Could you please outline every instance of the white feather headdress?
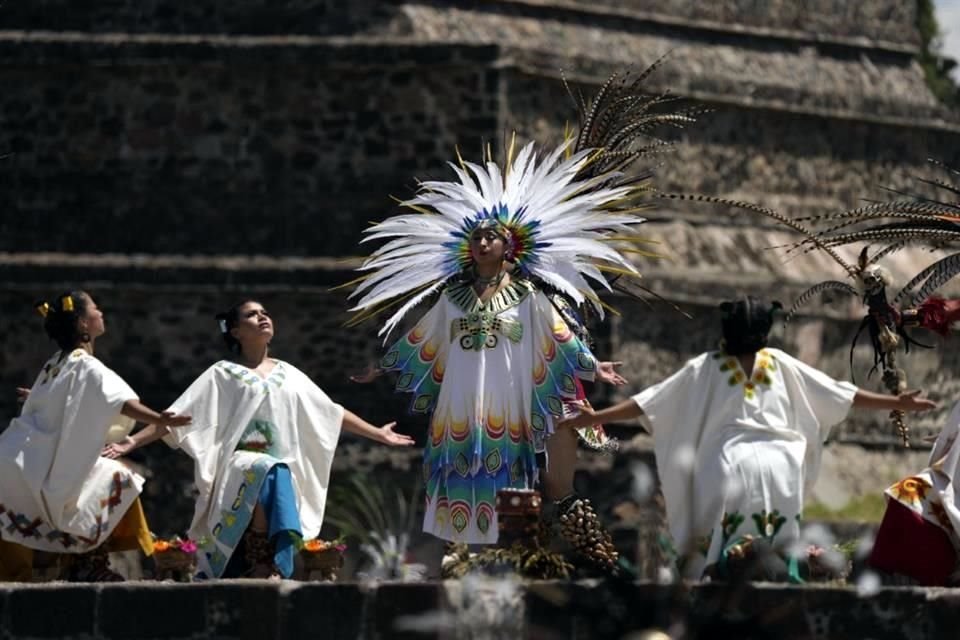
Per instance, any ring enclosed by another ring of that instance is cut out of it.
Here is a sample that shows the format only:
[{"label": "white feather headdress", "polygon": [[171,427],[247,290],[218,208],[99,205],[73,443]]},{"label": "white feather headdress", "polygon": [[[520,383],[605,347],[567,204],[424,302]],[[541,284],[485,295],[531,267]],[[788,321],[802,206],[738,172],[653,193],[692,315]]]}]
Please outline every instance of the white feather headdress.
[{"label": "white feather headdress", "polygon": [[563,157],[573,141],[565,142],[539,161],[533,143],[527,144],[504,171],[495,163],[450,165],[460,181],[454,182],[429,181],[424,184],[416,197],[402,204],[415,212],[394,216],[366,230],[364,242],[389,238],[359,269],[370,273],[350,296],[362,296],[351,311],[370,311],[400,300],[406,301],[387,321],[379,334],[388,334],[407,312],[451,278],[470,266],[469,238],[473,230],[486,221],[494,221],[509,231],[512,259],[520,273],[542,280],[580,304],[588,301],[602,317],[604,313],[591,283],[611,289],[602,271],[639,275],[634,267],[610,241],[615,234],[631,234],[631,226],[644,221],[632,213],[616,210],[630,200],[639,186],[602,186],[616,180],[617,174],[602,174],[583,180],[575,179],[591,160],[592,152],[587,150]]},{"label": "white feather headdress", "polygon": [[512,142],[503,169],[489,158],[484,166],[462,162],[450,164],[458,181],[425,181],[416,197],[401,204],[413,212],[395,216],[367,229],[364,241],[388,240],[361,265],[362,276],[350,284],[360,283],[350,297],[359,298],[352,310],[357,322],[400,304],[379,332],[387,335],[411,308],[443,287],[446,282],[472,265],[468,241],[474,228],[492,222],[509,231],[508,253],[522,275],[541,280],[578,304],[589,303],[603,318],[603,307],[593,287],[597,284],[610,291],[612,280],[619,290],[632,294],[617,278],[640,275],[623,253],[657,255],[625,245],[630,242],[650,242],[633,234],[633,226],[639,223],[637,197],[646,190],[650,170],[623,173],[636,160],[665,152],[673,145],[651,134],[659,126],[681,127],[695,120],[700,108],[664,109],[675,99],[665,94],[649,94],[642,88],[645,81],[664,62],[662,58],[638,74],[612,75],[589,103],[575,96],[580,114],[579,133],[540,159],[532,143],[525,146],[513,161]]}]

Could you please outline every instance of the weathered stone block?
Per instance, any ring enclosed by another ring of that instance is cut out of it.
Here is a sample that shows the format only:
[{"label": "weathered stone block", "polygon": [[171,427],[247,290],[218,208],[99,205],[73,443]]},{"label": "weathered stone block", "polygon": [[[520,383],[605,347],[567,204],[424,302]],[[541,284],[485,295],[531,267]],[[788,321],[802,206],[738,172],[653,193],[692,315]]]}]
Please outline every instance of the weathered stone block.
[{"label": "weathered stone block", "polygon": [[431,583],[386,583],[378,586],[374,604],[374,627],[377,638],[406,639],[415,639],[419,640],[432,637],[443,637],[439,632],[406,630],[397,629],[397,623],[401,618],[417,616],[429,616],[438,612],[449,610],[444,589],[442,583]]},{"label": "weathered stone block", "polygon": [[111,640],[139,640],[162,639],[173,640],[190,638],[208,633],[207,607],[210,590],[220,586],[202,584],[192,585],[165,584],[161,587],[152,583],[140,584],[124,584],[103,586],[95,607],[98,623],[98,637]]},{"label": "weathered stone block", "polygon": [[300,585],[285,596],[283,604],[284,637],[292,640],[317,637],[334,638],[363,638],[363,631],[370,629],[374,595],[357,583],[310,583]]},{"label": "weathered stone block", "polygon": [[276,638],[279,631],[284,628],[282,608],[285,601],[284,594],[275,583],[264,581],[251,581],[237,581],[210,583],[204,592],[206,623],[206,631],[208,637],[226,640],[256,640],[264,638]]},{"label": "weathered stone block", "polygon": [[6,607],[8,607],[9,631],[12,637],[37,638],[93,637],[96,631],[97,601],[97,592],[89,587],[78,585],[65,586],[24,587],[12,589],[6,592]]}]

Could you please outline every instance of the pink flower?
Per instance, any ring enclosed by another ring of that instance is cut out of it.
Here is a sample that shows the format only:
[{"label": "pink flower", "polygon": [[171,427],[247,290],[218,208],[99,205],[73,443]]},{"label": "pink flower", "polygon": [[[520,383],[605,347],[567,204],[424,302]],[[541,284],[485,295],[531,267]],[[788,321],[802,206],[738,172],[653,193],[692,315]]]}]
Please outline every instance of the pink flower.
[{"label": "pink flower", "polygon": [[186,553],[195,553],[198,547],[197,547],[196,543],[191,540],[185,540],[180,545],[180,550]]},{"label": "pink flower", "polygon": [[334,547],[338,552],[342,552],[346,550],[347,549],[347,545],[343,544],[338,544]]}]

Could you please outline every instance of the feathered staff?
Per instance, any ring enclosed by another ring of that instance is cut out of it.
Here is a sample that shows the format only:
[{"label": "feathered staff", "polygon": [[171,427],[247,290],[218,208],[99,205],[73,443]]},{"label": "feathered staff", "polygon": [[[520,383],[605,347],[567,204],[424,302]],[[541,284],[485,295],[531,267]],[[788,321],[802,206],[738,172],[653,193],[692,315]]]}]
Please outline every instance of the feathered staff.
[{"label": "feathered staff", "polygon": [[[918,273],[889,301],[886,288],[891,284],[889,273],[877,264],[879,260],[909,245],[920,245],[940,250],[960,242],[960,204],[925,198],[877,203],[834,214],[792,218],[753,204],[717,198],[664,193],[663,198],[711,202],[747,210],[770,218],[802,235],[803,239],[790,247],[793,252],[821,251],[832,258],[860,288],[836,279],[820,282],[807,289],[796,298],[786,318],[787,323],[797,311],[817,294],[831,290],[862,297],[867,307],[867,312],[851,344],[850,357],[852,371],[854,349],[861,334],[867,329],[874,351],[874,365],[870,372],[881,369],[883,382],[889,393],[902,394],[907,388],[906,373],[898,366],[896,354],[901,342],[908,351],[910,345],[926,347],[913,339],[906,331],[906,327],[917,326],[945,334],[951,323],[960,320],[960,301],[946,301],[931,294],[960,272],[960,251],[951,253]],[[856,243],[870,243],[883,245],[871,257],[868,252],[869,246],[863,247],[856,265],[848,264],[837,252],[835,248]],[[905,446],[909,446],[909,431],[902,412],[894,411],[889,415]],[[940,180],[922,180],[952,194],[960,194],[960,189]]]},{"label": "feathered staff", "polygon": [[[580,92],[575,93],[564,78],[564,84],[577,109],[579,117],[578,132],[572,152],[596,148],[597,154],[593,162],[585,167],[578,178],[585,179],[604,174],[610,176],[614,186],[633,186],[635,199],[647,195],[650,190],[649,181],[654,173],[654,165],[636,166],[674,149],[674,142],[659,137],[658,132],[665,127],[681,129],[710,110],[698,105],[690,105],[673,108],[680,99],[667,92],[651,93],[644,88],[650,77],[661,68],[668,56],[664,55],[639,73],[612,74],[592,99],[587,101]],[[661,296],[641,285],[638,278],[623,278],[622,274],[606,272],[613,289],[642,300],[645,294],[664,301]],[[664,256],[637,248],[628,248],[621,250],[635,255],[658,258]],[[637,205],[638,210],[651,206],[647,203]]]}]

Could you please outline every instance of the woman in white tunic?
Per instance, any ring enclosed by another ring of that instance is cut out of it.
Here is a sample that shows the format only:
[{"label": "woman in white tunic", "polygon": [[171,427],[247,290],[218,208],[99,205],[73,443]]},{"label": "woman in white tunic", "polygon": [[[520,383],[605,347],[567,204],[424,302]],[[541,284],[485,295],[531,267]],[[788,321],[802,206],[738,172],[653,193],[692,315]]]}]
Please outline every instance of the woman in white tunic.
[{"label": "woman in white tunic", "polygon": [[178,427],[190,420],[165,411],[162,415],[141,404],[136,393],[115,373],[94,356],[95,340],[106,332],[102,313],[89,295],[78,290],[60,296],[53,304],[43,303],[36,307],[44,317],[45,330],[61,349],[46,362],[26,396],[21,413],[0,436],[0,537],[1,579],[30,579],[32,549],[74,555],[66,577],[80,581],[114,581],[122,578],[108,569],[107,552],[141,548],[150,555],[152,544],[138,497],[145,479],[120,462],[99,457],[111,427],[121,414],[134,420]]},{"label": "woman in white tunic", "polygon": [[[582,414],[562,424],[577,428],[598,421],[608,422],[644,417],[652,433],[669,526],[685,577],[700,578],[706,568],[726,558],[730,550],[752,540],[763,540],[782,551],[799,540],[801,516],[806,492],[818,476],[822,445],[833,427],[845,418],[851,406],[889,410],[922,411],[936,406],[914,392],[893,396],[872,393],[835,380],[778,349],[765,348],[777,302],[770,307],[751,297],[721,304],[723,349],[698,355],[672,376],[615,406],[595,413],[585,406]],[[799,580],[794,562],[790,577]]]},{"label": "woman in white tunic", "polygon": [[[331,465],[341,428],[389,446],[412,446],[412,438],[393,432],[394,422],[377,428],[335,403],[302,372],[289,363],[268,356],[268,346],[274,334],[273,321],[260,303],[249,299],[217,317],[223,337],[236,358],[217,362],[201,375],[171,407],[170,411],[191,413],[193,426],[168,433],[151,425],[133,436],[131,444],[113,446],[107,454],[115,456],[165,435],[165,442],[188,453],[195,461],[195,484],[199,493],[189,536],[199,541],[198,562],[201,577],[213,578],[238,574],[260,577],[291,577],[294,554],[300,541],[318,536],[322,524]],[[230,562],[242,540],[244,555]]]}]

